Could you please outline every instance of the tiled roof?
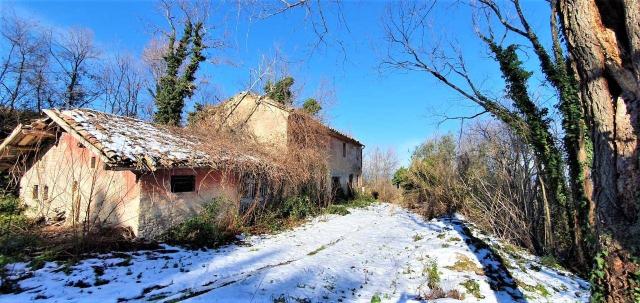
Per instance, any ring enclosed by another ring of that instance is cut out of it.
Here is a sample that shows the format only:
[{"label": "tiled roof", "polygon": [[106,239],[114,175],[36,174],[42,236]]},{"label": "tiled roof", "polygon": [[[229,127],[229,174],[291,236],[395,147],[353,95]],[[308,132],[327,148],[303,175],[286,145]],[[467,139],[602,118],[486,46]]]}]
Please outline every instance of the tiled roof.
[{"label": "tiled roof", "polygon": [[176,131],[170,128],[157,125],[137,119],[109,114],[89,109],[75,109],[71,110],[44,110],[46,114],[69,132],[78,135],[87,143],[99,151],[108,165],[131,167],[147,167],[204,166],[211,165],[211,158],[205,153],[198,150],[198,139]]}]

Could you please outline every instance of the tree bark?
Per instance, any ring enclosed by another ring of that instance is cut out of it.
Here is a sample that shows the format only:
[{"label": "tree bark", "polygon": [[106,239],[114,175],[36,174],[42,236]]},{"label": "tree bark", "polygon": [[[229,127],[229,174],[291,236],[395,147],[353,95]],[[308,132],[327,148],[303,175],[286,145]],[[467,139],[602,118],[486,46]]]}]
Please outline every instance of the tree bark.
[{"label": "tree bark", "polygon": [[561,0],[560,11],[569,52],[574,64],[581,87],[581,97],[586,114],[586,118],[593,143],[593,165],[591,173],[593,184],[592,196],[596,205],[596,226],[598,233],[598,248],[603,261],[601,265],[594,266],[594,270],[603,272],[594,274],[594,299],[609,302],[633,302],[639,299],[640,290],[636,273],[640,268],[636,260],[640,246],[640,223],[637,218],[640,207],[640,155],[638,149],[640,141],[640,4],[637,0]]}]

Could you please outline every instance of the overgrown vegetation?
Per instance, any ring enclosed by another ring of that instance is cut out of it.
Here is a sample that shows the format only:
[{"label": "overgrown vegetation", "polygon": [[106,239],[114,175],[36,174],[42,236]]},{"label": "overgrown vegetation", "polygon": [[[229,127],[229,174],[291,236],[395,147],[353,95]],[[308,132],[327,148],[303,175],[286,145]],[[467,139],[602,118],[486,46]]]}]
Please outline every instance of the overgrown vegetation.
[{"label": "overgrown vegetation", "polygon": [[[584,275],[599,265],[596,255],[603,248],[612,252],[603,270],[611,274],[605,279],[595,279],[607,291],[601,296],[594,294],[593,301],[629,301],[632,297],[631,287],[636,284],[634,274],[640,267],[637,262],[637,237],[629,237],[629,230],[636,230],[637,220],[626,219],[636,216],[638,203],[637,146],[631,147],[625,142],[637,141],[635,109],[623,108],[624,114],[613,114],[618,108],[610,100],[624,99],[637,89],[637,83],[624,81],[618,72],[635,69],[621,67],[633,61],[620,59],[630,55],[613,55],[619,47],[605,47],[591,43],[598,34],[602,42],[609,30],[620,30],[620,36],[607,43],[614,45],[628,45],[629,34],[618,25],[601,26],[598,20],[587,17],[593,14],[605,21],[614,15],[622,16],[631,9],[627,5],[597,6],[593,2],[549,1],[551,39],[547,46],[539,36],[540,28],[531,25],[519,0],[503,3],[490,0],[480,0],[471,4],[480,14],[474,14],[474,31],[493,56],[506,86],[499,92],[487,92],[467,68],[461,47],[442,48],[438,44],[426,45],[423,30],[434,5],[412,3],[400,6],[390,14],[386,29],[390,48],[385,63],[398,68],[423,72],[435,78],[481,108],[483,112],[469,117],[456,117],[463,120],[488,113],[500,121],[530,150],[522,160],[527,162],[526,175],[518,174],[509,190],[510,196],[523,197],[530,202],[529,206],[518,201],[507,207],[520,206],[519,214],[507,216],[520,235],[509,237],[541,254],[552,254],[563,264]],[[557,100],[555,106],[537,102],[536,88],[529,79],[533,73],[525,68],[521,58],[533,58],[539,66],[538,70],[547,80],[544,84]],[[550,110],[558,108],[561,131],[555,130]],[[620,56],[609,71],[603,71],[601,67],[614,56]],[[621,124],[628,125],[618,134],[609,130]],[[513,234],[504,228],[498,234]],[[498,31],[504,31],[504,35],[496,36]],[[507,18],[512,13],[518,18]]]},{"label": "overgrown vegetation", "polygon": [[250,221],[242,221],[240,213],[234,208],[230,207],[236,203],[224,198],[217,198],[204,205],[200,213],[184,221],[168,230],[160,239],[169,243],[182,245],[190,247],[215,247],[228,243],[233,240],[234,236],[242,232],[251,234],[268,233],[275,233],[300,224],[308,218],[326,213],[344,215],[349,214],[349,208],[367,207],[376,201],[369,196],[362,195],[355,199],[342,202],[338,204],[331,204],[324,208],[315,203],[307,196],[292,196],[281,202],[268,205],[255,211]]},{"label": "overgrown vegetation", "polygon": [[312,98],[308,98],[303,104],[302,106],[302,110],[311,115],[314,116],[318,115],[321,110],[322,110],[322,106],[320,104],[316,99]]},{"label": "overgrown vegetation", "polygon": [[[407,206],[416,209],[427,217],[432,217],[460,212],[482,229],[528,249],[540,255],[548,255],[556,252],[547,250],[546,243],[552,236],[550,226],[566,223],[566,216],[550,216],[550,214],[564,213],[563,209],[552,208],[539,183],[540,174],[536,160],[536,152],[517,134],[501,123],[478,123],[468,128],[457,141],[450,135],[429,140],[417,148],[413,155],[409,167],[397,170],[392,181],[403,189],[403,203]],[[565,237],[565,244],[570,245],[570,240]]]},{"label": "overgrown vegetation", "polygon": [[293,94],[291,90],[294,83],[294,77],[287,76],[278,80],[274,83],[268,80],[264,87],[264,91],[266,96],[279,103],[286,106],[293,106]]},{"label": "overgrown vegetation", "polygon": [[217,198],[205,204],[204,204],[200,213],[172,227],[163,235],[161,239],[169,243],[178,244],[196,247],[214,247],[227,242],[233,235],[227,226],[223,226],[223,219],[226,214],[222,211],[224,206],[230,203],[222,198]]},{"label": "overgrown vegetation", "polygon": [[0,197],[0,268],[10,262],[14,262],[20,260],[29,252],[24,251],[30,247],[37,241],[37,237],[32,233],[30,228],[33,223],[24,214],[25,209],[16,196],[2,194]]}]

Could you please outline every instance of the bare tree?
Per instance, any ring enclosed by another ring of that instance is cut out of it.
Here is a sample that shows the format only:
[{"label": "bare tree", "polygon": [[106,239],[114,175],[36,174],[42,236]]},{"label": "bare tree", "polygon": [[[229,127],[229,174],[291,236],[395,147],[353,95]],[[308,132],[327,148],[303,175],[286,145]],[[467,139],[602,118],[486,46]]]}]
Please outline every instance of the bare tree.
[{"label": "bare tree", "polygon": [[56,69],[56,78],[59,85],[59,99],[63,107],[70,108],[86,106],[95,100],[99,95],[99,93],[91,81],[96,79],[95,68],[96,61],[99,57],[99,52],[93,42],[93,33],[87,29],[72,29],[64,33],[58,35],[52,42],[50,52],[54,62],[57,63]]},{"label": "bare tree", "polygon": [[387,201],[391,201],[396,199],[399,193],[396,188],[392,185],[391,180],[394,173],[397,169],[399,165],[399,161],[395,150],[390,148],[385,151],[376,146],[374,149],[367,152],[363,159],[363,179],[365,186],[369,188],[369,190],[378,192],[380,198]]},{"label": "bare tree", "polygon": [[101,74],[97,80],[99,88],[101,92],[105,110],[114,114],[132,117],[136,117],[140,109],[141,98],[142,98],[141,92],[146,83],[146,79],[144,78],[142,69],[131,55],[117,55],[110,59],[103,68]]},{"label": "bare tree", "polygon": [[38,25],[33,21],[18,17],[14,14],[10,13],[2,16],[0,34],[7,46],[6,55],[2,60],[2,65],[0,68],[0,82],[2,85],[2,90],[0,93],[0,105],[13,110],[17,108],[31,108],[32,106],[30,98],[31,94],[30,81],[35,77],[37,73],[46,62],[46,54],[43,53],[47,46],[47,42],[39,31]]}]

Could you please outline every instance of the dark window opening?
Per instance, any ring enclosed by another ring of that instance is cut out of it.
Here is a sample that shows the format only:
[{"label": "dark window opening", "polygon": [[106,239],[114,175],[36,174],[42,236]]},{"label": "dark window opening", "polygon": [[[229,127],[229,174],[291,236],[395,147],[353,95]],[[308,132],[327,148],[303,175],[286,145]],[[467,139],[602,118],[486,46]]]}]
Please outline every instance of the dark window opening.
[{"label": "dark window opening", "polygon": [[341,186],[340,183],[340,177],[334,177],[336,176],[332,177],[332,187],[334,190],[340,187]]},{"label": "dark window opening", "polygon": [[176,176],[171,176],[171,193],[187,192],[191,192],[195,191],[195,176],[193,175],[180,175]]},{"label": "dark window opening", "polygon": [[346,143],[343,142],[343,147],[342,145],[343,149],[343,157],[346,157]]},{"label": "dark window opening", "polygon": [[32,198],[34,199],[38,199],[39,195],[39,185],[34,185],[33,187],[32,194]]},{"label": "dark window opening", "polygon": [[91,168],[96,168],[96,157],[91,157],[91,165],[90,163]]},{"label": "dark window opening", "polygon": [[43,200],[48,200],[49,196],[48,198],[48,190],[49,190],[48,186],[44,186],[42,196],[43,196]]}]

